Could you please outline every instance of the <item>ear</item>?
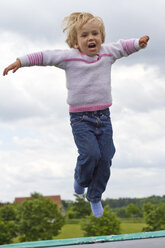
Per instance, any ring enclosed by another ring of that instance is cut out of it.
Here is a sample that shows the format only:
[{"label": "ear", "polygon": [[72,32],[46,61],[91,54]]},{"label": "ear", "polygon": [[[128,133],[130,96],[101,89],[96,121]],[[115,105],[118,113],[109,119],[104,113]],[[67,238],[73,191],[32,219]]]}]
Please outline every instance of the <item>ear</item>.
[{"label": "ear", "polygon": [[77,49],[79,48],[78,44],[76,43],[75,42],[74,48]]}]

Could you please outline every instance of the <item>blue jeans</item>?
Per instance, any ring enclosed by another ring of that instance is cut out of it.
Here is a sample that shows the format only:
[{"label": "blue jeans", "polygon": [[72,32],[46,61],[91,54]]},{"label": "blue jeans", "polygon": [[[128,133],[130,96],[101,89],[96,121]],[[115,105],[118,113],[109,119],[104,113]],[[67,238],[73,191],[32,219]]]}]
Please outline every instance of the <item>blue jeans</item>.
[{"label": "blue jeans", "polygon": [[86,112],[70,113],[70,118],[72,129],[72,131],[76,145],[78,149],[79,157],[78,155],[74,178],[80,186],[84,187],[88,187],[86,198],[92,202],[97,202],[101,200],[102,194],[105,190],[108,181],[110,176],[110,169],[112,161],[115,151],[113,140],[113,134],[111,122],[109,109],[108,109],[91,112]]}]

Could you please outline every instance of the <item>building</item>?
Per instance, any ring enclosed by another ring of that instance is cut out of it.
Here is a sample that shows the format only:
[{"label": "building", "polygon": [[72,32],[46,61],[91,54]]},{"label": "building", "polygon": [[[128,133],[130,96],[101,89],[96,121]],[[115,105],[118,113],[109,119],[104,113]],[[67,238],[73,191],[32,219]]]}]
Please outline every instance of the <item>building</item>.
[{"label": "building", "polygon": [[[62,207],[61,206],[61,199],[60,195],[55,195],[53,196],[42,196],[45,198],[49,198],[53,201],[57,203],[58,208]],[[14,203],[21,203],[19,204],[23,203],[26,199],[30,199],[33,197],[16,197],[14,201]]]}]

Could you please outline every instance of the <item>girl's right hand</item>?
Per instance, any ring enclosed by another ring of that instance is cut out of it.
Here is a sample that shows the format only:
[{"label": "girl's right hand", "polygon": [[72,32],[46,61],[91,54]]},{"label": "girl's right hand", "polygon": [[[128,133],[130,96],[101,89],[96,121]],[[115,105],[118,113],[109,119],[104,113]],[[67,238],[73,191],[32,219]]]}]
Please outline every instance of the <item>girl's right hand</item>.
[{"label": "girl's right hand", "polygon": [[3,74],[3,76],[7,75],[10,70],[13,70],[13,74],[15,72],[21,67],[21,63],[19,59],[16,60],[16,61],[4,69]]}]

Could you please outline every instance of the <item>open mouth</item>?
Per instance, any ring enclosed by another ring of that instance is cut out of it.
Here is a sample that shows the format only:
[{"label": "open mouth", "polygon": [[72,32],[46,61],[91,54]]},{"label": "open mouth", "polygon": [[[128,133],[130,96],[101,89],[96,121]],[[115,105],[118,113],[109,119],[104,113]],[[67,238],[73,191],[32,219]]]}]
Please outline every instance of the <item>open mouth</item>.
[{"label": "open mouth", "polygon": [[90,43],[88,46],[88,48],[95,48],[96,46],[96,44],[94,43]]}]

